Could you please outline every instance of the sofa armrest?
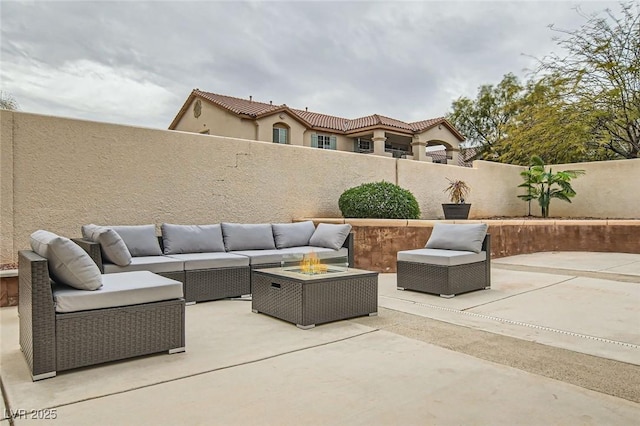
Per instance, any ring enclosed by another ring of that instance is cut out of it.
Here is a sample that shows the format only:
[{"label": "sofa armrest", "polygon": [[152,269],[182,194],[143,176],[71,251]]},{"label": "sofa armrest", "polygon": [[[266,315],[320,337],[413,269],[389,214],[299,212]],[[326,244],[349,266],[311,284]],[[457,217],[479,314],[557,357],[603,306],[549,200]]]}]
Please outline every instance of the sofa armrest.
[{"label": "sofa armrest", "polygon": [[100,272],[104,274],[104,267],[102,258],[102,254],[100,244],[95,242],[90,241],[80,238],[75,238],[71,240],[85,250],[94,261],[99,268]]},{"label": "sofa armrest", "polygon": [[55,375],[56,365],[55,309],[50,280],[47,260],[31,250],[24,250],[18,252],[19,260],[19,310],[20,344],[31,370],[32,376],[34,380]]},{"label": "sofa armrest", "polygon": [[345,240],[345,241],[342,246],[343,247],[348,249],[348,261],[349,267],[353,268],[355,267],[354,262],[354,233],[350,232]]}]

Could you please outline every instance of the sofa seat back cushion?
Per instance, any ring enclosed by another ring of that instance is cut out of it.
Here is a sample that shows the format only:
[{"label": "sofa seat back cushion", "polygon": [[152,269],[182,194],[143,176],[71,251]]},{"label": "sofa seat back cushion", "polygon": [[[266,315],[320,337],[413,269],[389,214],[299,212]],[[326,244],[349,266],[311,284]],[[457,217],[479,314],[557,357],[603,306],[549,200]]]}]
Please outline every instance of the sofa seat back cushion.
[{"label": "sofa seat back cushion", "polygon": [[117,307],[183,298],[183,283],[146,271],[136,271],[104,275],[102,288],[93,292],[81,291],[65,285],[55,285],[53,291],[56,312],[64,313]]},{"label": "sofa seat back cushion", "polygon": [[106,261],[122,266],[128,265],[131,261],[132,256],[125,243],[117,232],[110,228],[93,224],[81,226],[82,237],[86,240],[99,243],[101,248],[101,251]]},{"label": "sofa seat back cushion", "polygon": [[126,245],[132,257],[145,256],[157,256],[163,254],[156,233],[156,228],[154,224],[147,225],[119,226],[110,226],[122,239]]},{"label": "sofa seat back cushion", "polygon": [[310,239],[308,245],[312,246],[330,248],[330,249],[339,250],[342,246],[347,238],[352,228],[351,224],[330,224],[320,223],[317,227]]},{"label": "sofa seat back cushion", "polygon": [[163,223],[161,226],[164,251],[164,255],[175,254],[217,252],[225,252],[222,232],[220,224],[204,225],[180,225]]},{"label": "sofa seat back cushion", "polygon": [[249,257],[223,252],[211,252],[209,253],[200,253],[178,254],[170,255],[168,256],[184,262],[184,270],[186,271],[208,269],[243,267],[249,267]]},{"label": "sofa seat back cushion", "polygon": [[272,229],[276,247],[280,249],[292,247],[307,246],[309,245],[309,240],[315,231],[315,227],[313,221],[303,221],[305,222],[292,223],[272,224]]},{"label": "sofa seat back cushion", "polygon": [[221,223],[224,242],[226,251],[249,250],[263,250],[276,249],[271,224],[249,224],[227,223]]},{"label": "sofa seat back cushion", "polygon": [[96,290],[102,287],[102,276],[100,271],[93,259],[79,246],[69,239],[44,230],[39,230],[30,235],[30,243],[33,251],[47,260],[48,267],[50,276],[55,282],[64,284],[80,290]]},{"label": "sofa seat back cushion", "polygon": [[467,251],[461,251],[442,249],[420,249],[397,252],[397,260],[409,262],[429,264],[443,266],[454,266],[485,261],[487,259],[485,250],[478,253]]},{"label": "sofa seat back cushion", "polygon": [[184,270],[184,265],[183,261],[167,256],[143,256],[139,257],[133,257],[131,263],[126,266],[121,266],[113,264],[104,263],[103,265],[105,274],[135,271],[148,271],[156,273],[175,272],[179,272]]},{"label": "sofa seat back cushion", "polygon": [[488,225],[484,223],[472,224],[447,224],[435,223],[430,237],[426,244],[425,248],[432,249],[442,249],[464,251],[470,251],[476,253],[480,253],[484,239],[487,233]]}]

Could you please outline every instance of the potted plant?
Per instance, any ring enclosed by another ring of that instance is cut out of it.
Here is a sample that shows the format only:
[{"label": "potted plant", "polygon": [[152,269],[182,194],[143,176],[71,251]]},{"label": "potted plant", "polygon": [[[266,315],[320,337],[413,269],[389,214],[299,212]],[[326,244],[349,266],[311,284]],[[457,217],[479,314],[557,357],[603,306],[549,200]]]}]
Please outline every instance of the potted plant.
[{"label": "potted plant", "polygon": [[447,178],[449,184],[444,191],[448,193],[451,203],[446,204],[442,204],[445,217],[445,219],[468,219],[471,204],[465,203],[465,198],[469,195],[471,188],[462,180],[454,180]]}]

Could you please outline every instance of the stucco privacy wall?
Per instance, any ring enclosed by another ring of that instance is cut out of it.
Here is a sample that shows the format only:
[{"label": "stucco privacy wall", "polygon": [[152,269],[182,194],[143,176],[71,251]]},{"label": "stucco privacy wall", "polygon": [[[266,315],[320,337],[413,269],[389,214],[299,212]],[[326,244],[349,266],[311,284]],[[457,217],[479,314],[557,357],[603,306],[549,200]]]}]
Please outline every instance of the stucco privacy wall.
[{"label": "stucco privacy wall", "polygon": [[[17,250],[29,247],[28,236],[36,229],[46,229],[68,236],[78,236],[80,224],[93,222],[101,224],[185,223],[248,222],[289,222],[295,217],[340,217],[337,199],[345,189],[367,182],[384,180],[397,183],[415,194],[421,205],[423,219],[442,218],[441,203],[446,201],[446,178],[467,180],[473,188],[468,201],[472,203],[471,217],[520,216],[528,213],[527,204],[517,199],[521,167],[478,161],[473,169],[384,157],[170,131],[148,129],[0,110],[1,138],[0,162],[1,206],[0,263],[15,263]],[[551,216],[566,217],[639,218],[640,195],[636,188],[640,178],[640,159],[598,163],[559,165],[553,169],[582,168],[588,173],[573,182],[578,194],[571,205],[554,199],[551,205]],[[540,215],[540,209],[534,201],[531,214]]]},{"label": "stucco privacy wall", "polygon": [[450,165],[399,159],[398,164],[398,185],[411,191],[419,202],[423,218],[431,219],[444,217],[441,204],[451,202],[444,190],[449,184],[447,178],[464,180],[471,188],[470,196],[464,201],[471,203],[470,218],[485,218],[498,215],[507,216],[523,216],[527,214],[527,204],[516,197],[521,191],[517,186],[521,167],[481,161],[474,162],[474,168],[462,167]]},{"label": "stucco privacy wall", "polygon": [[12,139],[13,123],[13,114],[3,113],[0,109],[0,255],[1,263],[5,263],[5,259],[10,259],[14,258],[13,234],[14,225],[13,220],[14,216],[13,201],[13,178],[14,174],[13,163],[13,143]]},{"label": "stucco privacy wall", "polygon": [[[376,180],[395,181],[395,160],[384,157],[373,157],[347,152],[339,152],[170,131],[147,129],[13,112],[1,111],[2,126],[2,263],[16,262],[17,250],[29,247],[28,237],[36,229],[45,229],[70,237],[80,236],[80,225],[93,222],[101,224],[189,223],[246,222],[290,222],[296,216],[340,216],[337,200],[345,188]],[[9,213],[13,196],[13,213]],[[15,166],[5,168],[5,163]]]},{"label": "stucco privacy wall", "polygon": [[[577,216],[604,218],[617,218],[640,219],[640,190],[638,186],[640,182],[640,158],[631,160],[623,160],[555,165],[551,166],[554,172],[562,170],[581,169],[585,170],[586,174],[572,181],[572,187],[578,192],[571,204],[560,201],[552,201],[550,208],[550,216],[560,217]],[[536,204],[536,208],[531,210],[539,216],[540,210]]]}]

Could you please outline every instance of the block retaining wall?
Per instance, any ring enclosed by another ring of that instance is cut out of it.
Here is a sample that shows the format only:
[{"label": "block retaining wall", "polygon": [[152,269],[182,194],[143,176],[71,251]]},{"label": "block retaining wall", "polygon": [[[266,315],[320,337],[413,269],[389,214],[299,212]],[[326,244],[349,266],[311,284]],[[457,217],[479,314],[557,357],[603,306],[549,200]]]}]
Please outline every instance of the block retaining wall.
[{"label": "block retaining wall", "polygon": [[[444,223],[488,223],[491,236],[491,245],[492,257],[496,258],[537,252],[566,251],[640,253],[640,220],[490,220],[440,221]],[[396,273],[396,255],[398,251],[424,247],[431,234],[433,226],[437,221],[421,220],[347,219],[331,219],[313,218],[314,223],[349,223],[353,226],[355,249],[355,267],[385,273]]]}]

